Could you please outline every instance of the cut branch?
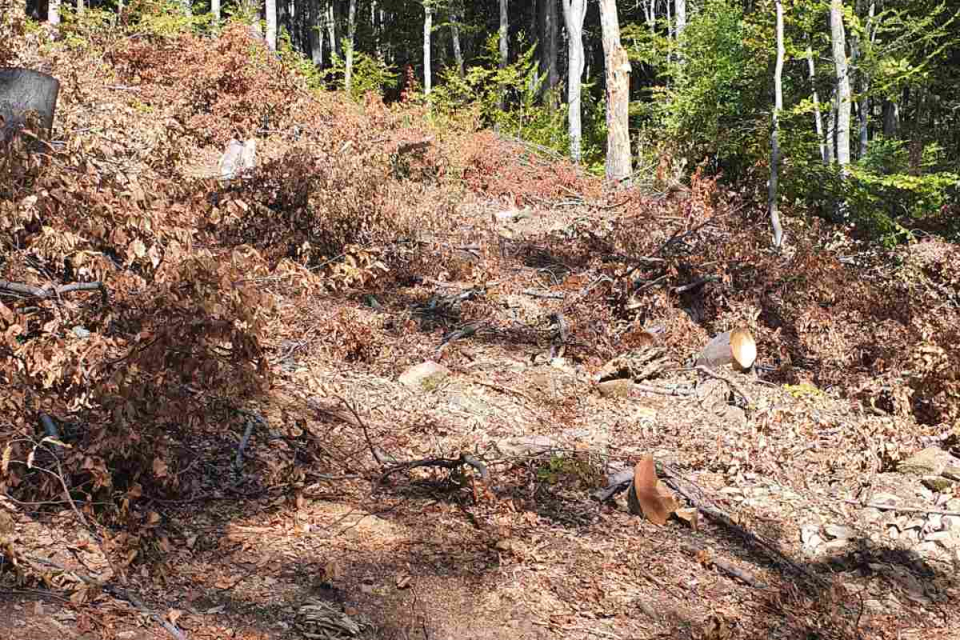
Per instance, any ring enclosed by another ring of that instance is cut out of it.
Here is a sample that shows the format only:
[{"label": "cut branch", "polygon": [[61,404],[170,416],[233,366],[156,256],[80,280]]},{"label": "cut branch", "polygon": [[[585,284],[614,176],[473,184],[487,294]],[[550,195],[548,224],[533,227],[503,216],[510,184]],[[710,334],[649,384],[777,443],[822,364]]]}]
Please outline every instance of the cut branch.
[{"label": "cut branch", "polygon": [[5,292],[35,297],[41,299],[46,299],[55,296],[76,291],[88,291],[99,290],[101,294],[103,304],[106,305],[108,301],[108,292],[103,282],[73,283],[56,287],[38,287],[20,283],[0,280],[0,293]]},{"label": "cut branch", "polygon": [[416,468],[425,467],[436,467],[448,469],[456,469],[464,465],[473,467],[480,475],[481,479],[485,484],[489,479],[489,472],[485,464],[470,454],[461,453],[458,459],[449,459],[441,458],[416,460],[405,462],[395,465],[384,472],[379,481],[380,484],[384,483],[388,477],[394,473],[402,471],[408,471]]}]

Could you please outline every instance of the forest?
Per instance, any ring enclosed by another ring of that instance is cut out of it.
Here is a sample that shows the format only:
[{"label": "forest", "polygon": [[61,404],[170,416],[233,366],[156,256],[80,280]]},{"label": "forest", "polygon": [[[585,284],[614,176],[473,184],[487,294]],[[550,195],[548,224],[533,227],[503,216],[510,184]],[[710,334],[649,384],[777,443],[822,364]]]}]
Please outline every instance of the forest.
[{"label": "forest", "polygon": [[960,15],[953,0],[497,0],[210,0],[0,0],[0,638],[101,640],[497,639],[895,639],[960,637]]}]

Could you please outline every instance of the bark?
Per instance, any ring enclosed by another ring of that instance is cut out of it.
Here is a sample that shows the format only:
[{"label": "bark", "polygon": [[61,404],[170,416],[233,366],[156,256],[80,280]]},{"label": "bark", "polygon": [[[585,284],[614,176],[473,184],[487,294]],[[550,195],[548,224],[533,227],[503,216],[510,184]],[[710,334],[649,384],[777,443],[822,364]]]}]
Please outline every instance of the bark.
[{"label": "bark", "polygon": [[675,0],[675,9],[676,21],[675,34],[677,39],[679,39],[683,32],[686,26],[686,0]]},{"label": "bark", "polygon": [[311,9],[311,16],[310,35],[309,39],[311,52],[311,60],[316,67],[321,68],[324,63],[323,49],[324,39],[324,28],[323,21],[324,13],[320,6],[319,0],[313,0],[310,5]]},{"label": "bark", "polygon": [[581,116],[581,78],[584,68],[584,54],[582,38],[583,27],[586,11],[586,0],[561,0],[568,37],[568,126],[570,141],[570,150],[572,161],[579,163],[581,156],[581,141],[582,137]]},{"label": "bark", "polygon": [[539,7],[539,19],[541,36],[540,45],[540,73],[546,79],[542,87],[542,92],[546,94],[557,88],[560,79],[558,63],[559,43],[559,20],[557,0],[541,0]]},{"label": "bark", "polygon": [[883,124],[883,135],[888,138],[893,138],[897,137],[899,129],[899,107],[896,101],[887,100],[883,102],[882,110]]},{"label": "bark", "polygon": [[837,81],[836,158],[838,163],[843,170],[850,162],[850,132],[851,92],[846,47],[842,0],[831,0],[830,15],[832,51]]},{"label": "bark", "polygon": [[[869,95],[870,79],[868,75],[861,70],[859,74],[860,84],[858,93],[861,97],[858,104],[859,124],[859,142],[858,157],[862,158],[866,155],[868,148],[868,128],[869,124],[868,120],[870,112],[870,100]],[[869,5],[867,19],[865,25],[865,32],[869,40],[872,25],[875,15],[876,4],[871,1]],[[862,50],[859,55],[862,59]]]},{"label": "bark", "polygon": [[830,100],[830,104],[827,115],[825,136],[824,137],[826,149],[827,164],[830,164],[836,160],[836,135],[837,113],[837,96],[836,85],[835,85],[831,92]]},{"label": "bark", "polygon": [[778,173],[780,158],[780,153],[778,136],[779,130],[779,115],[783,107],[782,76],[785,52],[784,41],[783,9],[782,0],[775,0],[776,10],[776,30],[777,48],[774,78],[775,102],[772,118],[771,147],[770,176],[768,187],[768,207],[772,230],[774,247],[780,249],[783,239],[783,232],[780,220],[778,206]]},{"label": "bark", "polygon": [[605,57],[607,145],[606,165],[605,170],[607,180],[621,182],[629,178],[631,172],[631,152],[628,122],[629,118],[628,113],[631,66],[626,52],[621,43],[616,0],[600,0],[600,10],[602,41]]},{"label": "bark", "polygon": [[[499,68],[503,69],[507,66],[509,58],[508,33],[509,26],[508,19],[508,0],[499,0]],[[500,105],[501,110],[506,108],[506,93],[505,88],[501,88]]]},{"label": "bark", "polygon": [[61,0],[49,0],[48,7],[48,15],[47,17],[49,24],[55,27],[60,24],[60,8]]},{"label": "bark", "polygon": [[460,8],[455,4],[450,7],[450,19],[451,37],[453,53],[459,76],[463,78],[465,74],[464,63],[460,40],[459,24],[460,22]]},{"label": "bark", "polygon": [[356,18],[356,6],[357,0],[349,0],[349,5],[347,23],[347,38],[346,51],[345,74],[345,88],[348,95],[351,91],[352,85],[355,36]]},{"label": "bark", "polygon": [[812,98],[814,110],[814,121],[817,138],[819,141],[820,154],[822,162],[826,165],[830,165],[830,157],[827,152],[827,148],[824,136],[822,117],[820,107],[818,93],[816,87],[816,80],[815,67],[812,47],[808,45],[806,51],[806,55],[808,67],[809,77],[812,87]]},{"label": "bark", "polygon": [[277,38],[277,13],[276,0],[265,0],[266,24],[266,31],[265,36],[267,44],[270,50],[276,50]]},{"label": "bark", "polygon": [[334,5],[336,0],[330,0],[327,9],[327,20],[328,38],[330,45],[331,57],[339,53],[340,48],[340,44],[337,37],[337,26],[335,6]]},{"label": "bark", "polygon": [[220,0],[211,0],[211,12],[215,20],[219,22],[221,19],[221,4]]},{"label": "bark", "polygon": [[425,13],[424,22],[423,55],[424,73],[424,90],[426,95],[430,95],[432,88],[431,47],[431,33],[432,29],[433,7],[428,3],[424,3],[424,9]]}]

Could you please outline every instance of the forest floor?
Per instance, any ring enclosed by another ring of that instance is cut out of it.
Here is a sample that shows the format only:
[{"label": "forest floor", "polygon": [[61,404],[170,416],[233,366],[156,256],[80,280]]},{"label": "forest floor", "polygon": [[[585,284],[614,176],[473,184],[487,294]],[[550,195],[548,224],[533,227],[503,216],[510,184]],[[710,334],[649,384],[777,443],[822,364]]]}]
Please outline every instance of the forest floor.
[{"label": "forest floor", "polygon": [[[660,300],[648,323],[613,313],[616,290],[603,285],[617,275],[563,248],[592,241],[609,229],[626,229],[658,246],[692,229],[688,196],[656,199],[649,215],[584,198],[528,199],[520,208],[505,195],[471,191],[460,186],[422,186],[423,197],[445,202],[443,229],[393,243],[392,256],[411,254],[404,275],[330,292],[277,284],[281,271],[256,279],[256,286],[269,289],[277,302],[262,344],[271,375],[268,389],[210,421],[159,422],[168,463],[151,468],[156,477],[177,476],[177,492],[147,491],[135,503],[145,519],[134,546],[118,526],[86,527],[72,503],[51,511],[0,497],[0,565],[17,560],[18,570],[0,574],[0,637],[27,640],[46,638],[234,638],[248,640],[355,637],[381,640],[736,638],[957,638],[960,628],[960,489],[949,482],[929,488],[931,474],[909,474],[901,463],[923,449],[945,446],[945,425],[920,424],[911,414],[869,406],[841,386],[811,384],[797,361],[791,384],[771,373],[724,373],[733,386],[683,367],[712,334],[744,322],[759,334],[772,325],[765,314],[742,311],[704,322],[714,304],[676,289],[698,273],[672,272],[669,288],[651,280],[639,290]],[[672,470],[703,509],[695,526],[676,517],[660,527],[628,510],[625,492],[602,504],[591,498],[613,468],[629,468],[646,453]],[[669,366],[652,378],[601,393],[596,374],[612,355],[629,352],[629,336],[652,324],[661,324]],[[491,477],[483,484],[469,466],[385,470],[403,461],[455,459],[466,452],[483,461]],[[220,146],[191,148],[179,162],[183,176],[205,174]],[[445,366],[447,375],[420,386],[402,383],[402,372],[427,361]],[[103,90],[112,79],[81,78],[83,93],[127,102],[134,123],[136,96]],[[293,147],[284,137],[263,137],[259,158],[280,158]],[[192,399],[210,407],[222,401],[216,390],[191,384]],[[781,357],[764,338],[758,360],[776,370]],[[123,107],[103,105],[107,137]],[[203,222],[196,225],[198,244],[217,252]],[[722,279],[695,288],[715,288],[732,300],[737,293]],[[569,336],[557,343],[557,317],[571,324]],[[738,234],[724,222],[708,242]],[[605,342],[614,324],[621,343]],[[798,325],[797,332],[823,330],[821,325]],[[794,269],[789,255],[773,258]],[[80,575],[102,581],[94,589]]]}]

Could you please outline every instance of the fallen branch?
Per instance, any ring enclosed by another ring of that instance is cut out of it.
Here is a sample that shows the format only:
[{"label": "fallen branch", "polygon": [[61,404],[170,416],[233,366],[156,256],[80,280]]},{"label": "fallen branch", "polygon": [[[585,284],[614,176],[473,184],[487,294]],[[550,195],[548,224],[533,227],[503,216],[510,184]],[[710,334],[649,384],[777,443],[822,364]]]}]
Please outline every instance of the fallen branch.
[{"label": "fallen branch", "polygon": [[461,453],[458,459],[449,459],[441,458],[416,460],[400,463],[386,470],[379,479],[379,484],[384,483],[388,477],[394,473],[401,471],[408,471],[416,468],[425,467],[438,467],[448,469],[456,469],[465,465],[473,467],[480,474],[481,480],[485,483],[489,480],[489,474],[486,465],[470,454]]},{"label": "fallen branch", "polygon": [[855,505],[864,508],[872,508],[880,510],[885,510],[896,511],[906,513],[916,513],[931,514],[960,517],[960,512],[924,508],[906,507],[902,507],[894,505],[887,505],[871,503],[864,504],[854,500],[844,500],[845,503]]},{"label": "fallen branch", "polygon": [[525,295],[538,298],[553,299],[564,299],[565,294],[561,292],[542,292],[531,289],[526,289],[522,292]]},{"label": "fallen branch", "polygon": [[266,426],[264,419],[260,416],[256,414],[250,414],[246,412],[240,412],[247,415],[247,425],[243,436],[239,445],[234,464],[235,470],[240,471],[243,465],[243,455],[251,437],[254,428],[257,423]]},{"label": "fallen branch", "polygon": [[39,299],[45,299],[76,291],[86,291],[99,290],[101,294],[103,304],[106,305],[108,301],[108,294],[105,285],[101,282],[73,283],[56,287],[38,287],[20,283],[0,280],[0,293],[5,292],[35,297]]},{"label": "fallen branch", "polygon": [[634,383],[633,388],[635,390],[663,395],[680,397],[687,396],[692,396],[696,393],[692,389],[680,387],[672,388],[659,387],[650,385],[638,384]]},{"label": "fallen branch", "polygon": [[683,293],[701,286],[705,284],[718,281],[720,277],[714,276],[706,276],[693,281],[685,285],[674,287],[674,293]]},{"label": "fallen branch", "polygon": [[348,402],[343,398],[339,396],[334,396],[347,407],[360,427],[363,433],[370,451],[375,461],[383,468],[388,464],[388,461],[374,445],[369,433],[366,425],[353,405]]}]

